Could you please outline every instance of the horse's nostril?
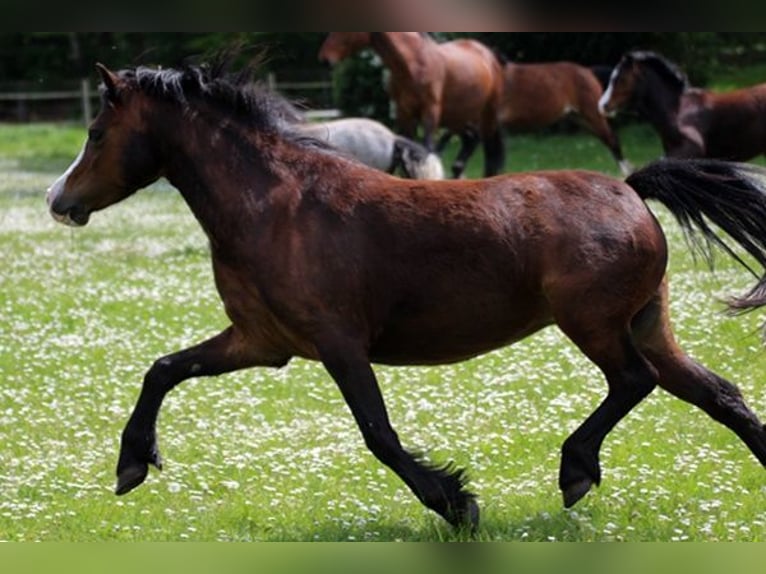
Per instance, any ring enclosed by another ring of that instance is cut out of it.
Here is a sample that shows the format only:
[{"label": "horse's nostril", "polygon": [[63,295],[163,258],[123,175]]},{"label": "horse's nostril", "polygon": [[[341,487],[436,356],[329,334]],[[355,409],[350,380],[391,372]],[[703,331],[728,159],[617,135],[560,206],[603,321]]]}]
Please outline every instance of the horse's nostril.
[{"label": "horse's nostril", "polygon": [[48,202],[49,211],[52,217],[57,221],[64,224],[72,226],[83,226],[88,223],[90,215],[90,210],[86,209],[67,201],[62,201],[61,197],[57,197],[49,193],[47,198]]}]

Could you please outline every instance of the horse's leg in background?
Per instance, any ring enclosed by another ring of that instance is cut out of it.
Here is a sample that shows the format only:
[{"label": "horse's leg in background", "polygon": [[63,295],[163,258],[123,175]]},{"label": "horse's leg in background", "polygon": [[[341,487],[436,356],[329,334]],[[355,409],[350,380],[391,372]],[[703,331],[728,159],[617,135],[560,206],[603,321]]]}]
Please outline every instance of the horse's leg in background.
[{"label": "horse's leg in background", "polygon": [[398,107],[397,109],[396,124],[398,134],[412,140],[417,141],[418,121],[417,117],[408,111]]},{"label": "horse's leg in background", "polygon": [[178,384],[191,377],[217,375],[257,365],[279,366],[287,362],[290,357],[280,358],[259,356],[245,338],[233,327],[229,327],[218,335],[200,344],[157,360],[146,374],[140,394],[131,416],[122,434],[120,453],[117,468],[117,494],[124,494],[141,484],[147,476],[149,463],[161,470],[161,461],[156,439],[156,421],[163,400],[167,393]]},{"label": "horse's leg in background", "polygon": [[734,385],[691,359],[677,345],[672,333],[668,316],[667,285],[663,286],[655,297],[634,321],[634,337],[641,351],[658,370],[660,387],[677,397],[700,408],[715,420],[732,430],[748,447],[762,465],[766,466],[766,429],[746,404],[738,388]]},{"label": "horse's leg in background", "polygon": [[467,128],[459,134],[460,142],[460,148],[452,164],[453,178],[457,179],[461,177],[465,169],[465,165],[468,159],[474,152],[479,143],[479,135],[473,128]]},{"label": "horse's leg in background", "polygon": [[[498,120],[498,102],[495,101],[485,106],[482,114],[479,132],[482,142],[484,154],[484,177],[490,177],[499,174],[503,170],[505,162],[505,156],[504,137],[503,130]],[[497,98],[500,94],[495,94]]]},{"label": "horse's leg in background", "polygon": [[492,133],[486,134],[482,141],[484,152],[485,162],[484,177],[490,177],[496,175],[502,171],[505,163],[505,150],[502,130],[497,126]]},{"label": "horse's leg in background", "polygon": [[624,159],[619,138],[605,117],[599,113],[596,102],[593,105],[581,110],[580,117],[581,123],[603,143],[610,151],[613,157],[617,163],[623,176],[627,176],[631,174],[633,170],[631,163]]},{"label": "horse's leg in background", "polygon": [[454,135],[453,131],[445,130],[440,137],[436,145],[435,149],[435,153],[440,155],[444,150]]},{"label": "horse's leg in background", "polygon": [[464,490],[465,478],[462,470],[428,466],[419,461],[402,447],[396,433],[390,424],[383,399],[366,351],[359,340],[334,335],[324,337],[317,346],[322,362],[339,387],[356,421],[368,448],[382,463],[388,466],[403,480],[422,503],[439,514],[455,527],[467,526],[474,529],[478,526],[479,511],[473,494]]},{"label": "horse's leg in background", "polygon": [[434,137],[438,129],[441,112],[441,106],[435,102],[425,108],[421,121],[424,133],[423,138],[424,145],[429,152],[433,153],[436,148],[434,141]]}]

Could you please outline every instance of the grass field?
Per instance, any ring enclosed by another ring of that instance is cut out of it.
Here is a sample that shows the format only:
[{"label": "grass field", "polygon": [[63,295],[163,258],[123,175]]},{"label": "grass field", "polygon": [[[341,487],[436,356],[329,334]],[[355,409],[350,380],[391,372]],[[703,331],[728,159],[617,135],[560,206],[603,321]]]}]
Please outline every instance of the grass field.
[{"label": "grass field", "polygon": [[[399,480],[368,453],[334,384],[318,364],[296,359],[282,370],[257,369],[212,379],[189,381],[168,395],[157,430],[167,468],[152,473],[142,487],[122,499],[112,494],[119,435],[136,398],[143,374],[155,358],[208,337],[227,324],[212,283],[206,239],[178,195],[163,182],[94,217],[87,228],[74,230],[56,224],[47,213],[43,191],[77,154],[84,132],[76,126],[0,126],[0,310],[3,322],[0,353],[0,541],[173,540],[460,540],[443,521],[422,507]],[[609,435],[602,451],[603,483],[571,510],[562,509],[557,479],[560,445],[604,397],[606,386],[600,373],[554,329],[548,329],[517,345],[458,365],[428,368],[376,368],[392,419],[406,447],[467,467],[484,513],[478,540],[600,541],[619,540],[766,540],[766,473],[734,435],[691,407],[657,389]],[[673,312],[678,338],[692,355],[739,385],[755,411],[766,416],[765,360],[756,314],[732,319],[722,313],[721,297],[744,290],[753,279],[720,256],[715,274],[690,256],[678,228],[664,210],[655,206],[672,247],[670,266]],[[508,168],[586,167],[617,174],[609,154],[595,139],[581,135],[516,136],[509,141]],[[637,165],[660,154],[656,139],[646,127],[629,126],[620,131],[627,156]]]}]

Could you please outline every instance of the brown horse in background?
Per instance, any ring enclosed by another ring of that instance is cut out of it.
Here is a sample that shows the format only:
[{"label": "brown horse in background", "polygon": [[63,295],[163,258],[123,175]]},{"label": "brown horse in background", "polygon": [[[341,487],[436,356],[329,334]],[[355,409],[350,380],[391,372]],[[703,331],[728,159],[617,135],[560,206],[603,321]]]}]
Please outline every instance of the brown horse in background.
[{"label": "brown horse in background", "polygon": [[[618,164],[623,176],[632,172],[629,163],[624,160],[618,137],[599,110],[598,103],[603,91],[601,82],[592,69],[572,62],[518,63],[507,61],[503,65],[504,86],[499,113],[500,124],[511,132],[539,130],[550,126],[567,117],[571,117],[605,144]],[[437,151],[441,151],[453,134],[449,132],[442,136],[437,146]]]},{"label": "brown horse in background", "polygon": [[528,63],[507,62],[504,67],[504,91],[500,113],[501,124],[510,130],[535,130],[545,128],[566,117],[572,117],[607,146],[625,176],[632,170],[623,157],[618,138],[597,106],[602,93],[602,86],[592,69],[570,62]]},{"label": "brown horse in background", "polygon": [[458,178],[464,170],[466,162],[481,140],[485,156],[485,176],[495,175],[502,170],[504,159],[503,138],[497,121],[502,89],[502,72],[500,62],[491,50],[475,40],[462,39],[439,44],[426,34],[411,32],[331,32],[319,50],[319,59],[334,64],[367,47],[376,52],[390,71],[389,95],[396,105],[396,120],[399,133],[411,139],[415,138],[418,127],[422,126],[424,144],[429,151],[435,151],[434,137],[438,128],[442,127],[461,136],[461,147],[452,166],[453,175]]},{"label": "brown horse in background", "polygon": [[[155,427],[164,397],[183,380],[257,366],[281,367],[295,356],[321,361],[340,389],[371,452],[402,479],[422,503],[454,525],[476,528],[480,511],[462,470],[425,463],[402,446],[389,418],[371,363],[436,364],[464,360],[517,341],[554,323],[603,371],[609,387],[604,401],[562,445],[559,482],[566,506],[571,506],[602,480],[598,452],[609,431],[657,386],[700,408],[735,432],[762,464],[766,465],[766,431],[734,385],[689,358],[677,345],[671,330],[666,273],[668,251],[663,231],[644,201],[654,198],[666,205],[688,232],[701,231],[710,241],[724,241],[703,218],[708,218],[765,267],[766,263],[766,170],[716,161],[661,161],[640,170],[624,181],[593,172],[567,170],[508,175],[480,180],[415,181],[397,178],[347,159],[283,121],[279,97],[255,87],[245,73],[230,81],[217,64],[208,68],[100,70],[104,85],[101,110],[90,127],[87,143],[73,164],[48,190],[47,200],[54,219],[83,227],[94,213],[120,201],[163,176],[178,189],[209,238],[215,282],[232,325],[207,341],[157,360],[146,374],[136,406],[123,432],[117,470],[117,494],[125,494],[146,480],[149,465],[162,467]],[[766,304],[766,278],[736,303],[750,309]]]},{"label": "brown horse in background", "polygon": [[599,102],[599,108],[604,115],[612,115],[623,109],[632,109],[651,124],[659,134],[665,154],[669,157],[686,158],[715,158],[739,161],[746,161],[766,152],[766,83],[733,91],[718,93],[691,87],[686,76],[678,67],[659,54],[649,51],[633,51],[624,55],[612,72],[610,82]]}]

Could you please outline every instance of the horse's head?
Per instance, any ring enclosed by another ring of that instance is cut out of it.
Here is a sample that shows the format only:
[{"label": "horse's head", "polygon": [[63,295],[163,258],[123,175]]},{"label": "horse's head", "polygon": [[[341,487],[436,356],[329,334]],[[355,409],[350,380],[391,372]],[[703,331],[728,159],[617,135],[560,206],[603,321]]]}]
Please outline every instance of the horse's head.
[{"label": "horse's head", "polygon": [[97,68],[103,81],[102,106],[98,115],[90,125],[87,139],[80,153],[69,168],[47,190],[47,201],[52,216],[58,221],[69,225],[80,226],[87,224],[91,213],[120,201],[159,178],[160,170],[158,157],[148,139],[148,130],[141,112],[141,99],[126,79],[97,63]]},{"label": "horse's head", "polygon": [[606,116],[613,116],[619,111],[627,106],[634,93],[640,71],[638,64],[636,60],[630,52],[624,56],[613,70],[606,88],[598,103],[599,111]]},{"label": "horse's head", "polygon": [[363,49],[370,45],[370,32],[331,32],[321,46],[318,56],[319,60],[333,65]]}]

